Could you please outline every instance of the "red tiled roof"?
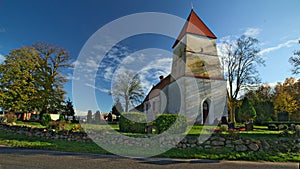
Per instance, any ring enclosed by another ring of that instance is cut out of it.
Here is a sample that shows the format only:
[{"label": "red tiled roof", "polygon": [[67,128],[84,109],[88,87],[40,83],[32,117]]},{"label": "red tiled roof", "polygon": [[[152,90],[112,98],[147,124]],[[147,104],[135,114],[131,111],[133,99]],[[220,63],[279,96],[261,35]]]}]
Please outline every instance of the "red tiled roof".
[{"label": "red tiled roof", "polygon": [[[135,108],[133,111],[138,111],[143,112],[144,108],[144,103],[157,96],[159,96],[160,92],[159,91],[161,90],[165,87],[170,84],[171,79],[171,75],[169,73],[169,75],[160,81],[157,85],[153,86],[149,93],[147,95],[142,103],[136,107]],[[155,90],[158,89],[160,90]]]},{"label": "red tiled roof", "polygon": [[[163,89],[165,87],[170,84],[171,76],[172,75],[168,75],[168,76],[161,80],[157,85],[153,86],[149,93],[148,94],[145,98],[146,99],[142,102],[144,103],[144,102],[149,100],[154,97],[158,96],[160,94],[159,91]],[[157,89],[159,90],[156,90]]]},{"label": "red tiled roof", "polygon": [[186,33],[190,33],[207,37],[215,39],[217,39],[217,38],[213,33],[205,24],[198,16],[194,11],[193,9],[192,9],[187,19],[187,20],[184,25],[183,28],[180,33],[172,48],[174,48],[178,43],[184,36]]}]

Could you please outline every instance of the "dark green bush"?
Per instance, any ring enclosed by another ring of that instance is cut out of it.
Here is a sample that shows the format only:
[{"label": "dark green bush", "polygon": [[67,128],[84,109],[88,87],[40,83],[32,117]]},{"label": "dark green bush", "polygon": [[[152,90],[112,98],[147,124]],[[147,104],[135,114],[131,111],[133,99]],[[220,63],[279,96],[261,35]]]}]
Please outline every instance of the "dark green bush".
[{"label": "dark green bush", "polygon": [[46,113],[42,115],[41,122],[40,120],[41,125],[46,126],[48,125],[51,120],[51,118],[50,114]]},{"label": "dark green bush", "polygon": [[271,130],[277,130],[278,129],[276,125],[274,124],[270,124],[269,126],[268,124],[268,129]]},{"label": "dark green bush", "polygon": [[146,121],[146,116],[144,113],[132,112],[125,112],[127,113],[122,113],[119,120],[119,127],[121,132],[138,133],[145,133],[147,124]]},{"label": "dark green bush", "polygon": [[185,116],[176,114],[161,114],[154,122],[154,126],[156,130],[156,133],[160,134],[161,133],[167,130],[168,130],[169,133],[176,134],[184,133],[186,131],[187,127],[187,120]]},{"label": "dark green bush", "polygon": [[62,114],[60,114],[59,117],[59,121],[64,121],[65,120],[65,116]]}]

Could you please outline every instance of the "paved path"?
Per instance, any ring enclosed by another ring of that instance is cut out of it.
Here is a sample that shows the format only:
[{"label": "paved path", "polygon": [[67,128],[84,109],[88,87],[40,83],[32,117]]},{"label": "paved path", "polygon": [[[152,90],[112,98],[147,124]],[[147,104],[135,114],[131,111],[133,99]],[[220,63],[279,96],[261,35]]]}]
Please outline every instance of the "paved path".
[{"label": "paved path", "polygon": [[0,169],[53,169],[57,168],[68,169],[92,169],[96,168],[107,169],[113,168],[122,169],[147,169],[153,168],[157,169],[161,168],[172,169],[191,169],[195,168],[214,169],[299,169],[299,163],[282,163],[260,162],[229,161],[205,160],[193,160],[171,159],[154,158],[144,159],[134,159],[126,158],[110,155],[101,155],[77,153],[71,153],[51,151],[37,150],[24,149],[4,147],[0,147]]}]

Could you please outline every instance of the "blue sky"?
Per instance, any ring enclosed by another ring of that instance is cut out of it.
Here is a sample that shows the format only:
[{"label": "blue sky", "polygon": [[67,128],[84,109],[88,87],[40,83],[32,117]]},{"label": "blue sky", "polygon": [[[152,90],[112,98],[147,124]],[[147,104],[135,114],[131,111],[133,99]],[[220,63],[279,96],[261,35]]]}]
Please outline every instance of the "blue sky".
[{"label": "blue sky", "polygon": [[[73,58],[72,62],[76,64],[76,60],[86,41],[100,28],[121,17],[132,14],[144,12],[160,12],[174,15],[186,19],[191,9],[192,3],[195,11],[214,33],[218,38],[218,42],[230,38],[235,38],[243,34],[254,36],[261,41],[262,56],[266,61],[266,67],[259,67],[259,72],[263,83],[275,83],[289,77],[293,76],[290,71],[291,67],[288,61],[294,50],[300,49],[300,45],[296,42],[300,39],[300,0],[218,0],[163,0],[124,0],[90,1],[33,0],[24,1],[10,0],[0,0],[0,59],[3,60],[10,50],[33,44],[38,41],[46,42],[64,47],[70,52]],[[104,112],[110,111],[112,104],[112,98],[106,92],[111,89],[110,82],[116,69],[115,64],[121,59],[123,64],[129,63],[130,59],[140,63],[138,59],[145,58],[143,62],[152,63],[143,66],[141,74],[144,88],[150,87],[158,82],[157,76],[161,74],[165,75],[169,74],[174,39],[160,35],[147,34],[135,36],[125,39],[116,45],[102,61],[100,65],[91,62],[84,66],[100,66],[97,73],[99,76],[94,83],[84,83],[95,91],[99,107],[89,106],[89,99],[82,96],[81,104],[86,106],[80,108],[79,112],[87,112],[88,108],[94,112],[98,109]],[[68,93],[67,97],[73,98],[72,93],[72,79],[76,81],[76,77],[72,77],[73,70],[66,70],[65,74],[70,78],[65,87]],[[172,30],[179,33],[182,24]],[[151,60],[146,56],[152,56]]]}]

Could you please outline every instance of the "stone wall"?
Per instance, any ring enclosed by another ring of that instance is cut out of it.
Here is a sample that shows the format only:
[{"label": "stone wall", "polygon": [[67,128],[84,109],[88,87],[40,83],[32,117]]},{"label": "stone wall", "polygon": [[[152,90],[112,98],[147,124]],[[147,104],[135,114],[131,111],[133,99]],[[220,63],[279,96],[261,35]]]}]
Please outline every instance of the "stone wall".
[{"label": "stone wall", "polygon": [[0,130],[6,131],[7,132],[19,134],[23,134],[29,137],[37,137],[46,139],[59,140],[75,141],[80,142],[92,142],[92,140],[88,137],[86,133],[80,132],[74,132],[66,130],[60,131],[55,132],[54,130],[50,130],[37,128],[32,127],[20,126],[12,126],[8,125],[0,124]]},{"label": "stone wall", "polygon": [[281,137],[274,139],[246,139],[238,138],[234,139],[226,135],[214,135],[207,140],[203,142],[199,143],[199,139],[190,138],[186,138],[181,141],[177,146],[177,148],[199,147],[200,149],[223,150],[225,149],[238,152],[244,152],[248,151],[255,152],[259,151],[272,152],[284,152],[282,153],[291,152],[300,152],[300,138],[293,138]]},{"label": "stone wall", "polygon": [[[181,149],[189,148],[193,148],[197,147],[201,149],[206,150],[220,151],[227,150],[239,152],[244,152],[248,151],[253,152],[257,152],[261,151],[268,152],[283,152],[281,153],[293,152],[300,153],[300,138],[296,137],[290,137],[292,138],[285,137],[281,137],[270,139],[243,139],[236,136],[224,135],[219,134],[215,135],[206,140],[202,141],[201,138],[188,136],[180,141],[175,147]],[[0,124],[0,130],[2,130],[11,133],[24,134],[30,137],[37,137],[46,139],[59,140],[73,141],[80,142],[93,142],[93,140],[88,137],[88,134],[81,132],[64,131],[60,131],[56,132],[52,130],[18,126],[12,126]],[[178,141],[178,137],[167,137],[164,139],[160,140],[162,145],[166,144],[173,145]],[[124,145],[124,140],[121,139],[120,143],[121,141]],[[128,145],[132,145],[132,143],[128,142]]]}]

